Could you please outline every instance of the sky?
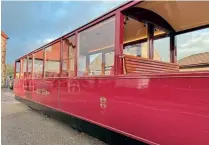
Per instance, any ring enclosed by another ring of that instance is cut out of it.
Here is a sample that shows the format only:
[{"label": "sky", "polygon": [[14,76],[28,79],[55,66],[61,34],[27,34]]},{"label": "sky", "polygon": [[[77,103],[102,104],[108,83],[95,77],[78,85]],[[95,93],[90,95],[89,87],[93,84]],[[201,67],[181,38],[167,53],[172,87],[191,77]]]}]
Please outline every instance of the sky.
[{"label": "sky", "polygon": [[107,1],[61,1],[57,2],[53,1],[47,1],[43,2],[39,1],[34,2],[32,1],[23,1],[19,2],[11,1],[2,1],[2,24],[1,28],[9,37],[7,44],[7,63],[13,63],[14,60],[31,51],[38,48],[43,45],[81,26],[103,14],[125,2],[123,1],[113,1],[115,2]]},{"label": "sky", "polygon": [[[21,1],[17,2],[13,1],[3,1],[1,5],[2,21],[1,28],[9,37],[7,44],[7,63],[13,63],[15,59],[16,59],[33,50],[38,48],[59,37],[83,25],[99,16],[125,2],[123,1],[61,1],[57,2],[53,1],[43,1],[45,2],[37,1],[36,2],[30,1]],[[202,30],[198,31],[181,35],[177,37],[178,59],[188,56],[192,54],[204,52],[209,52],[209,28]],[[161,55],[165,56],[164,60],[168,59],[168,51],[165,50],[166,45],[170,43],[160,41],[156,41],[155,45]]]}]

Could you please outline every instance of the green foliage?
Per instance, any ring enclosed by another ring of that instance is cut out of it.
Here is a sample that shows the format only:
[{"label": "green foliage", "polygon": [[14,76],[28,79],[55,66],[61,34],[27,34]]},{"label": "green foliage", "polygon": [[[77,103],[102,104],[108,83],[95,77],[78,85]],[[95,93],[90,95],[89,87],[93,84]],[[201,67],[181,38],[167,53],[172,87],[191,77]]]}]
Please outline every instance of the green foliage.
[{"label": "green foliage", "polygon": [[14,66],[11,64],[6,64],[6,76],[13,76],[14,74]]}]

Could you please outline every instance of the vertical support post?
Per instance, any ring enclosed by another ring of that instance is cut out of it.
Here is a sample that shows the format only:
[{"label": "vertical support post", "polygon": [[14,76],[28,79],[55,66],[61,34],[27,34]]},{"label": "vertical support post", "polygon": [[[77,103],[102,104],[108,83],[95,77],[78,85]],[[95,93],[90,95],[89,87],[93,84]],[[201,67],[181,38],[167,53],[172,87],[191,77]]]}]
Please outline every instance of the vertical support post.
[{"label": "vertical support post", "polygon": [[[71,75],[70,72],[70,67],[71,69],[70,62],[70,52],[69,45],[67,45],[64,43],[65,44],[63,48],[66,48],[67,46],[67,66],[66,66],[68,77]],[[75,65],[75,64],[74,63],[74,65]]]},{"label": "vertical support post", "polygon": [[123,63],[122,59],[123,51],[123,42],[124,30],[123,32],[124,28],[124,16],[121,12],[121,11],[117,10],[119,11],[116,11],[115,20],[116,24],[115,22],[115,56],[114,61],[115,59],[114,63],[115,61],[114,68],[114,75],[118,75],[123,73]]},{"label": "vertical support post", "polygon": [[31,75],[31,79],[33,79],[34,69],[34,53],[32,53],[32,68],[31,72],[32,70]]},{"label": "vertical support post", "polygon": [[105,54],[106,53],[102,52],[102,65],[101,63],[102,67],[101,65],[102,69],[102,75],[105,75]]},{"label": "vertical support post", "polygon": [[177,59],[177,54],[176,51],[177,53],[176,48],[176,41],[175,36],[176,35],[172,34],[170,36],[170,62],[172,63],[176,63]]},{"label": "vertical support post", "polygon": [[21,58],[20,61],[20,73],[19,78],[21,78],[22,80],[23,74],[22,76],[23,72],[23,58]]},{"label": "vertical support post", "polygon": [[[70,67],[71,63],[70,65],[70,52],[69,45],[67,45],[65,44],[63,48],[66,48],[67,46],[67,63],[66,70],[67,68],[68,77],[71,75],[70,72],[71,65]],[[74,63],[74,65],[75,65],[75,64]]]},{"label": "vertical support post", "polygon": [[79,44],[78,37],[78,32],[76,32],[75,35],[75,49],[74,47],[75,51],[74,66],[74,70],[75,74],[74,76],[77,76],[78,64],[78,59],[79,55],[78,52],[79,54],[78,48],[79,50],[78,45],[79,47],[78,42]]},{"label": "vertical support post", "polygon": [[86,67],[85,76],[88,76],[90,72],[90,55],[88,53],[86,56]]},{"label": "vertical support post", "polygon": [[28,62],[29,56],[27,54],[26,58],[26,62],[27,60],[26,65],[26,80],[28,77],[28,64],[29,60]]},{"label": "vertical support post", "polygon": [[154,49],[154,43],[153,45],[154,39],[154,26],[152,24],[148,23],[147,28],[147,33],[148,39],[147,39],[149,54],[148,52],[148,57],[149,59],[153,59]]},{"label": "vertical support post", "polygon": [[16,66],[17,62],[15,60],[14,67],[14,71],[13,78],[16,79]]},{"label": "vertical support post", "polygon": [[42,77],[43,79],[45,76],[45,60],[46,56],[45,58],[46,54],[46,49],[44,47],[43,52],[43,64]]},{"label": "vertical support post", "polygon": [[63,63],[63,39],[61,37],[60,42],[60,72],[58,77],[62,77],[62,73]]}]

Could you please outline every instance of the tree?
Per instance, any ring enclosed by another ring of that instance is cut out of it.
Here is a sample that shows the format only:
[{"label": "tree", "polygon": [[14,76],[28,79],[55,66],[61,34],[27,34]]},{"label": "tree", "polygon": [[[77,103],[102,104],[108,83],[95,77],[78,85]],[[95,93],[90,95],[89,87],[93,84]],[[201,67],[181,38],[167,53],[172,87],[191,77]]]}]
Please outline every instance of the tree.
[{"label": "tree", "polygon": [[14,66],[11,64],[6,64],[6,76],[13,76],[14,74]]}]

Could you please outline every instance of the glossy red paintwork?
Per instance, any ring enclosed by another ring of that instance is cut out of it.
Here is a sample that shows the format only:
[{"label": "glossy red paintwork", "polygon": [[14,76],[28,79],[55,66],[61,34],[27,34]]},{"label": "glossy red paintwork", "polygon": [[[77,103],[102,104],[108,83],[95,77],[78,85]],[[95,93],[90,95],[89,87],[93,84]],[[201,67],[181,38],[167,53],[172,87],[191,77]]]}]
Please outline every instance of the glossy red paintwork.
[{"label": "glossy red paintwork", "polygon": [[[72,115],[99,125],[131,137],[151,144],[177,145],[195,145],[199,144],[204,145],[209,145],[209,73],[202,73],[190,74],[186,73],[143,76],[138,75],[111,77],[94,77],[90,78],[88,77],[69,79],[55,79],[33,80],[34,86],[34,90],[26,91],[24,89],[24,80],[15,80],[14,90],[15,95],[41,104]],[[49,90],[49,96],[37,95],[36,92],[38,88]],[[100,106],[100,97],[105,97],[107,100],[105,109]]]},{"label": "glossy red paintwork", "polygon": [[[47,47],[72,35],[75,35],[77,45],[77,36],[79,32],[96,24],[114,15],[116,17],[115,38],[115,47],[114,76],[85,77],[63,78],[26,79],[15,79],[14,88],[14,92],[16,96],[41,104],[56,110],[60,111],[120,133],[141,141],[151,144],[174,145],[209,145],[209,72],[183,73],[171,73],[143,75],[137,74],[123,75],[123,67],[121,58],[123,47],[123,16],[121,12],[126,9],[140,2],[135,1],[131,1],[117,8],[95,20],[47,44],[41,48],[39,50]],[[176,49],[174,43],[172,43],[171,63],[176,61]],[[37,94],[39,89],[47,90],[49,94],[45,95]],[[75,77],[77,72],[77,55],[75,60]],[[105,104],[101,104],[104,97],[106,100]],[[36,50],[26,55],[30,55],[38,50]],[[60,66],[60,74],[61,72],[62,63]]]}]

